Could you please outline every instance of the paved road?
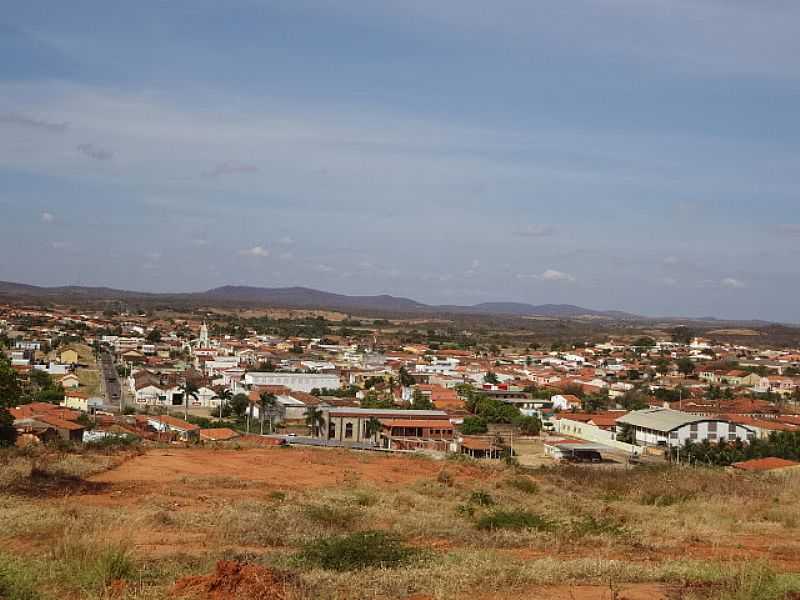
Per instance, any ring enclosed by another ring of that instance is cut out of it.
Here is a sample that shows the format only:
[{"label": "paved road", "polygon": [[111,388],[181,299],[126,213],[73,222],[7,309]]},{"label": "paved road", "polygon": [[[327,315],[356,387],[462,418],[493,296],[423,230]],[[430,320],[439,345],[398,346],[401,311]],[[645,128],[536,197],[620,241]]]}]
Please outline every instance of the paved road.
[{"label": "paved road", "polygon": [[107,404],[115,405],[119,405],[122,391],[113,356],[110,352],[104,351],[100,356],[99,364],[105,392],[105,399]]}]

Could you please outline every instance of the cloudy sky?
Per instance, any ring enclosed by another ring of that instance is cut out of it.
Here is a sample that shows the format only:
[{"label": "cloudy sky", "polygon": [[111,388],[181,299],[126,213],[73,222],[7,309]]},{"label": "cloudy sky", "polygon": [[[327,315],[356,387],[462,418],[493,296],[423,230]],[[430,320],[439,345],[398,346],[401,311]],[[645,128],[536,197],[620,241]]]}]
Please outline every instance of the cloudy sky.
[{"label": "cloudy sky", "polygon": [[39,284],[102,285],[152,291],[194,291],[230,283],[269,286],[303,285],[345,293],[393,293],[428,302],[469,304],[489,300],[566,303],[646,314],[759,318],[800,322],[800,9],[797,0],[435,0],[211,0],[112,2],[105,0],[0,0],[0,279]]}]

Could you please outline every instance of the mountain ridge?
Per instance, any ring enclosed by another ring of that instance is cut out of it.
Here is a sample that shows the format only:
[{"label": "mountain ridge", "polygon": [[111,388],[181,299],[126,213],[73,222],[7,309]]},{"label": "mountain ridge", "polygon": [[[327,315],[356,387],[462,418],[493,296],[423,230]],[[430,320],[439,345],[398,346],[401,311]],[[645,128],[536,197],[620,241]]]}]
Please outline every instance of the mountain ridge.
[{"label": "mountain ridge", "polygon": [[590,309],[568,304],[550,304],[536,305],[518,302],[486,302],[473,305],[430,305],[408,298],[388,294],[366,295],[349,295],[329,292],[301,286],[275,288],[235,285],[218,286],[201,292],[161,293],[132,291],[100,286],[39,286],[21,283],[0,281],[0,298],[17,296],[37,298],[60,298],[110,300],[160,299],[165,301],[174,300],[258,304],[284,308],[333,309],[344,311],[364,310],[369,311],[413,313],[447,313],[565,318],[596,317],[623,319],[637,319],[643,317],[620,311],[606,311]]}]

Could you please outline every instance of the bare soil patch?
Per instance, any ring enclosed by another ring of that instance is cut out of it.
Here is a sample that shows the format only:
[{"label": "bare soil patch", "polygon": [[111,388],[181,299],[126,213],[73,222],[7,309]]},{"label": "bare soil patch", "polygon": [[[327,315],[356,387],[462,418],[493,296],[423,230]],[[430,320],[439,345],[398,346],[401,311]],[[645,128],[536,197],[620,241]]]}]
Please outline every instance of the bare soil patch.
[{"label": "bare soil patch", "polygon": [[177,581],[172,590],[172,595],[177,598],[188,597],[199,600],[226,600],[233,598],[244,600],[287,600],[292,597],[293,579],[289,574],[281,573],[260,566],[231,561],[218,561],[214,575],[189,577]]},{"label": "bare soil patch", "polygon": [[[312,489],[345,483],[354,480],[382,484],[397,485],[411,483],[421,478],[432,477],[445,468],[453,475],[471,478],[480,476],[480,470],[469,466],[447,465],[424,458],[357,453],[345,450],[329,450],[289,448],[263,448],[241,450],[191,449],[153,450],[130,460],[114,469],[89,478],[94,483],[117,484],[136,482],[172,483],[185,478],[224,478],[272,484],[276,487],[291,489]],[[152,490],[146,486],[142,491]]]},{"label": "bare soil patch", "polygon": [[6,488],[5,492],[11,495],[33,498],[55,498],[65,496],[102,493],[111,488],[109,484],[97,481],[90,481],[77,476],[48,473],[35,468],[31,472],[29,477],[19,480]]}]

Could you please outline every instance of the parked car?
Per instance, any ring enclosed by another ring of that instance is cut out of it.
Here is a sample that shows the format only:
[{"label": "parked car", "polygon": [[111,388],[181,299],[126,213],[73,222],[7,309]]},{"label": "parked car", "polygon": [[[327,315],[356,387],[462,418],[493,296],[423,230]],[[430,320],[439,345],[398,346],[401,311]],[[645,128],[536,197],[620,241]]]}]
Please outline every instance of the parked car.
[{"label": "parked car", "polygon": [[602,462],[602,456],[597,450],[588,450],[579,449],[571,451],[573,452],[564,459],[569,462],[585,462],[598,463]]}]

